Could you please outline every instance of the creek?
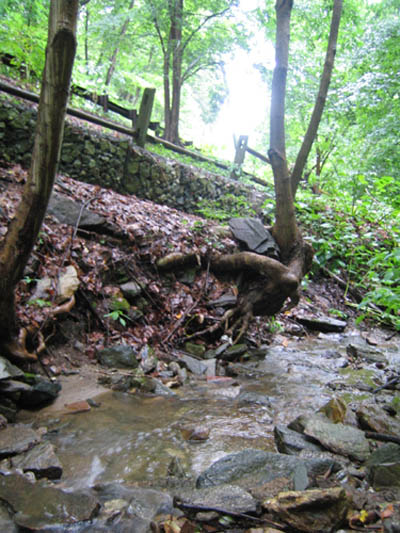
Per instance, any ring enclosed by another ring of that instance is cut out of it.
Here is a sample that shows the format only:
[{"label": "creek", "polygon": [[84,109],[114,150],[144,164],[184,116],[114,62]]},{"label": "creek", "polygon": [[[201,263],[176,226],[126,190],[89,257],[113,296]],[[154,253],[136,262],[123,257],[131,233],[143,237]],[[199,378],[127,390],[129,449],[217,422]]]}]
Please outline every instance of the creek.
[{"label": "creek", "polygon": [[[361,399],[370,395],[366,389],[385,382],[385,368],[375,362],[364,361],[361,368],[351,368],[346,350],[349,343],[360,338],[359,332],[353,331],[346,334],[321,334],[317,336],[291,339],[278,338],[278,342],[266,349],[263,355],[246,363],[232,364],[236,377],[230,378],[201,379],[193,377],[188,384],[174,390],[175,394],[170,397],[134,394],[106,391],[95,397],[98,407],[86,412],[71,414],[61,407],[45,409],[32,417],[32,413],[23,412],[20,420],[47,427],[49,439],[55,448],[64,470],[59,484],[67,489],[87,488],[99,483],[114,482],[133,484],[145,487],[164,487],[171,462],[177,459],[188,477],[196,477],[218,459],[228,454],[248,448],[275,451],[273,428],[278,424],[288,424],[299,415],[316,411],[334,396],[345,397],[346,401]],[[384,351],[389,367],[399,367],[400,353],[396,343],[389,343]],[[184,436],[186,427],[199,428],[207,436],[202,440],[185,440]],[[85,396],[85,385],[82,381],[73,394],[78,400]]]}]

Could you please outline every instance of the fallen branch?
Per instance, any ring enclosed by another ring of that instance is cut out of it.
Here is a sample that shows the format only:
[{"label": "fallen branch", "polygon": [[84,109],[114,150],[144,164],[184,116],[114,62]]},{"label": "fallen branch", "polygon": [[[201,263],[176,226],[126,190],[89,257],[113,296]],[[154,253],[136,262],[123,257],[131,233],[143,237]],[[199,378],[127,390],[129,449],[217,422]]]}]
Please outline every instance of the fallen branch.
[{"label": "fallen branch", "polygon": [[383,442],[393,442],[397,444],[400,444],[400,438],[393,435],[379,433],[366,431],[365,434],[366,438]]}]

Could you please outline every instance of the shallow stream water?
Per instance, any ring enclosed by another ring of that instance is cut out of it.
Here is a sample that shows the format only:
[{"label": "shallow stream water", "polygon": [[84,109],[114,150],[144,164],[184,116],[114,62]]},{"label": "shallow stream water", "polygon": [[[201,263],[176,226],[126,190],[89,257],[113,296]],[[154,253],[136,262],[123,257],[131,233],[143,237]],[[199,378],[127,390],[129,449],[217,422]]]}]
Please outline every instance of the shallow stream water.
[{"label": "shallow stream water", "polygon": [[[227,454],[249,448],[274,451],[273,427],[277,424],[287,424],[300,414],[315,411],[336,394],[328,384],[335,382],[347,364],[346,347],[352,337],[333,334],[287,341],[267,349],[264,357],[237,366],[239,376],[233,380],[195,380],[177,390],[175,397],[133,395],[109,391],[96,397],[99,407],[76,414],[67,414],[65,410],[44,412],[35,423],[47,427],[50,439],[63,466],[63,474],[60,486],[68,488],[83,488],[99,483],[114,481],[156,487],[164,484],[171,461],[177,457],[188,475],[197,475],[218,459]],[[186,441],[181,430],[188,426],[209,429],[209,437],[203,441]],[[364,364],[376,385],[385,381],[384,371],[373,364]],[[389,351],[391,364],[400,361],[399,351]],[[252,402],[248,401],[245,393],[254,393]],[[254,397],[258,398],[263,403],[254,403]],[[364,394],[356,389],[351,394]]]}]

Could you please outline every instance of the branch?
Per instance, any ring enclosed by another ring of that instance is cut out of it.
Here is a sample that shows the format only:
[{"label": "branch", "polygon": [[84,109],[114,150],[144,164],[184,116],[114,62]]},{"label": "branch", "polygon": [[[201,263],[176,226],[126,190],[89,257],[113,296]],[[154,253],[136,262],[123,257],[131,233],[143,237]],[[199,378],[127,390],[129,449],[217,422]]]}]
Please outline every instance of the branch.
[{"label": "branch", "polygon": [[202,27],[208,23],[211,19],[223,16],[225,13],[229,11],[231,6],[228,6],[228,7],[221,11],[220,12],[209,15],[198,25],[198,27],[193,30],[182,45],[182,56],[183,54],[185,49],[196,33],[198,33]]},{"label": "branch", "polygon": [[321,77],[319,90],[309,125],[295,163],[291,176],[291,184],[293,196],[295,196],[306,162],[316,135],[325,105],[328,90],[331,78],[336,50],[337,41],[342,9],[343,0],[334,0],[334,5],[332,15],[329,39],[323,72]]}]

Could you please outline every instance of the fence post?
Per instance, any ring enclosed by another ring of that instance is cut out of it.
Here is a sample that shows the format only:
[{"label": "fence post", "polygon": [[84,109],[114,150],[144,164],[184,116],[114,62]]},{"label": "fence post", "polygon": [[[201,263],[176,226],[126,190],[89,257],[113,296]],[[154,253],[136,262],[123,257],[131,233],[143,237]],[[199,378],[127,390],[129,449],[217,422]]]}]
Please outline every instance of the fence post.
[{"label": "fence post", "polygon": [[136,141],[139,146],[144,147],[146,140],[147,130],[149,126],[154,100],[155,92],[155,88],[145,88],[144,91],[141,102],[138,120],[137,121],[137,127],[135,131]]},{"label": "fence post", "polygon": [[235,147],[236,149],[234,161],[234,168],[231,173],[231,179],[238,179],[240,175],[240,171],[243,164],[247,147],[248,141],[248,136],[244,135],[241,135]]}]

